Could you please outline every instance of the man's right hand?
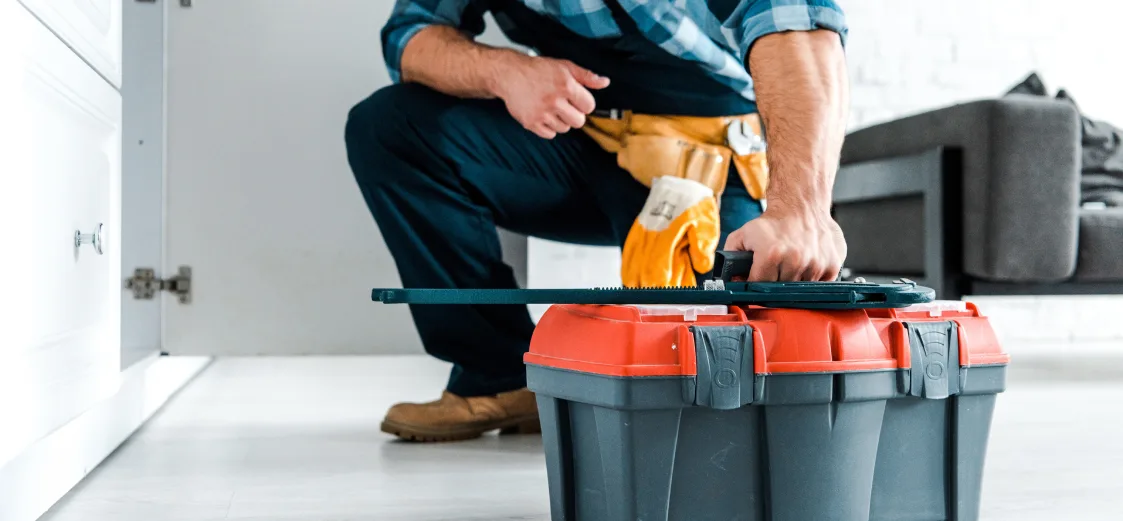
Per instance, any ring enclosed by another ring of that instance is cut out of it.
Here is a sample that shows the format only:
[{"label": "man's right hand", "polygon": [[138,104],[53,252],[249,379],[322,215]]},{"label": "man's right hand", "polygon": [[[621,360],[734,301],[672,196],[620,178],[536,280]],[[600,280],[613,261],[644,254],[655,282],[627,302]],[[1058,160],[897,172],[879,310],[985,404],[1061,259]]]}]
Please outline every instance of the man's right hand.
[{"label": "man's right hand", "polygon": [[566,60],[530,56],[513,49],[491,47],[477,43],[455,28],[441,25],[432,25],[423,29],[410,39],[402,54],[402,81],[421,83],[446,94],[468,98],[499,98],[504,101],[509,112],[523,127],[546,139],[552,139],[558,134],[584,125],[586,116],[595,109],[595,101],[589,90],[608,87],[609,80]]},{"label": "man's right hand", "polygon": [[582,68],[571,61],[509,53],[504,67],[495,68],[500,76],[494,79],[493,88],[496,95],[504,101],[509,112],[523,127],[543,138],[551,139],[574,128],[581,128],[585,123],[585,117],[594,111],[595,101],[589,89],[601,89],[608,86],[609,79]]}]

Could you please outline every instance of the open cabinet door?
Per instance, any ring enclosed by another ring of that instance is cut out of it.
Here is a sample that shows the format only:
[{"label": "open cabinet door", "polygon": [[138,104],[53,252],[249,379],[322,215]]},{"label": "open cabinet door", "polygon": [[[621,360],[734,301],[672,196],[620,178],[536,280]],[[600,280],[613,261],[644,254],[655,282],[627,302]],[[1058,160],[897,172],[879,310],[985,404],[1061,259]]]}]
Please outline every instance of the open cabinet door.
[{"label": "open cabinet door", "polygon": [[[125,80],[122,85],[121,189],[122,193],[121,262],[121,280],[129,281],[138,271],[151,271],[154,277],[159,273],[163,257],[163,204],[164,164],[165,18],[166,2],[149,2],[127,1],[121,4],[124,30],[122,37],[122,72]],[[153,293],[150,298],[137,298],[132,291],[124,291],[121,303],[121,367],[127,368],[160,352],[162,345],[162,311],[164,303]]]},{"label": "open cabinet door", "polygon": [[190,270],[190,297],[182,302],[173,292],[165,291],[165,351],[171,354],[248,355],[420,353],[419,341],[405,306],[377,306],[369,300],[371,287],[400,285],[398,274],[353,179],[345,157],[343,134],[348,111],[356,103],[389,81],[380,56],[379,29],[392,8],[392,0],[336,0],[329,2],[280,2],[271,0],[169,2],[167,33],[167,116],[166,256],[162,275],[170,280],[182,266]]}]

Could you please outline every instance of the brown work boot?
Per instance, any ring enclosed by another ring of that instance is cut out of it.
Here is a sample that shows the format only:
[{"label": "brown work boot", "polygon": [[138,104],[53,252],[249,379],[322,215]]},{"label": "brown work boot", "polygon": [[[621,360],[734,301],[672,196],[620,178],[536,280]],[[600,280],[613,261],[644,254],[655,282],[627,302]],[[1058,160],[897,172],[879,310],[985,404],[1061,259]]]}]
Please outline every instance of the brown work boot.
[{"label": "brown work boot", "polygon": [[524,388],[518,390],[490,396],[464,398],[447,391],[443,392],[440,400],[422,404],[402,403],[393,406],[387,414],[381,426],[382,431],[410,441],[432,442],[466,440],[479,437],[486,432],[499,429],[502,434],[531,434],[541,432],[534,393]]}]

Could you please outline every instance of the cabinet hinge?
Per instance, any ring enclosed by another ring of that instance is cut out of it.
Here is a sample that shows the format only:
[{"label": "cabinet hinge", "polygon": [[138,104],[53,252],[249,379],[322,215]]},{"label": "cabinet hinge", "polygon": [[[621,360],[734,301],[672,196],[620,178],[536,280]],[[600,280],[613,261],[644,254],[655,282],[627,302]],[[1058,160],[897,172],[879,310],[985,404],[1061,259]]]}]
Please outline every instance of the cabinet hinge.
[{"label": "cabinet hinge", "polygon": [[180,304],[190,304],[192,295],[191,287],[192,269],[187,266],[180,266],[177,275],[167,279],[156,278],[154,268],[136,268],[133,276],[125,280],[125,289],[132,291],[134,299],[141,300],[153,300],[158,291],[167,291],[177,296]]}]

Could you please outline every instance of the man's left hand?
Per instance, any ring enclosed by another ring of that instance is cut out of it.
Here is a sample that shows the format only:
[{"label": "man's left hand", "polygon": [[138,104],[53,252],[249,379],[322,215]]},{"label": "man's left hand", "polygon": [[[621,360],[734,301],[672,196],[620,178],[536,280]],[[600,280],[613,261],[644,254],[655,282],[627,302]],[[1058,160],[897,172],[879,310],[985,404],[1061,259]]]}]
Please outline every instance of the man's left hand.
[{"label": "man's left hand", "polygon": [[771,281],[832,281],[837,279],[847,253],[847,247],[841,229],[828,212],[804,208],[791,208],[770,205],[761,217],[750,221],[741,228],[730,234],[723,249],[734,251],[753,251],[753,262],[748,280],[764,282]]}]

